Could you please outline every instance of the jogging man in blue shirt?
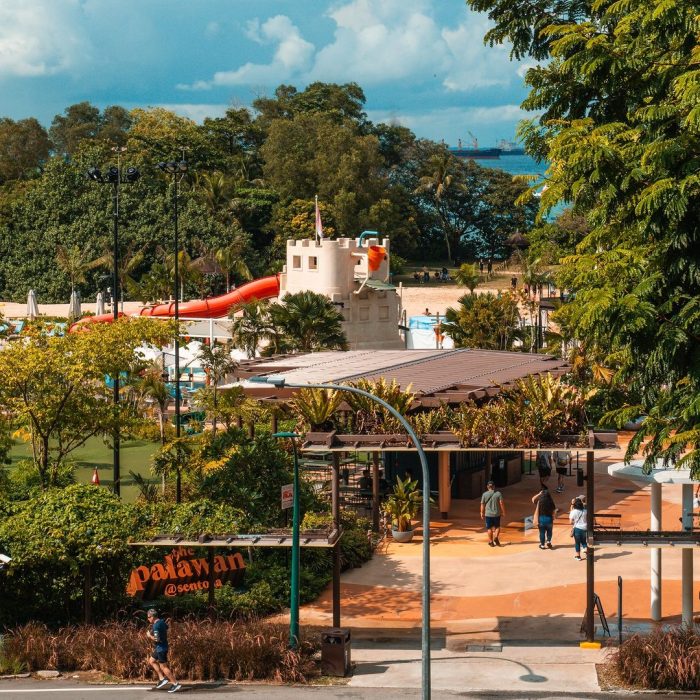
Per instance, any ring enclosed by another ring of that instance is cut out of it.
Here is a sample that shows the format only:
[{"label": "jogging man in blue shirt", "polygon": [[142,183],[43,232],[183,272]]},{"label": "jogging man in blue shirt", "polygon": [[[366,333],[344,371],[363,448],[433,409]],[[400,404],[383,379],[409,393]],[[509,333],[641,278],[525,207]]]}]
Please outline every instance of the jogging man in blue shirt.
[{"label": "jogging man in blue shirt", "polygon": [[174,675],[167,663],[168,647],[168,627],[166,622],[159,618],[157,610],[152,608],[147,611],[147,617],[148,621],[151,626],[147,632],[147,636],[155,645],[154,649],[149,658],[148,662],[158,675],[159,680],[154,689],[161,689],[171,683],[171,688],[166,692],[173,693],[178,691],[183,687],[176,680]]}]

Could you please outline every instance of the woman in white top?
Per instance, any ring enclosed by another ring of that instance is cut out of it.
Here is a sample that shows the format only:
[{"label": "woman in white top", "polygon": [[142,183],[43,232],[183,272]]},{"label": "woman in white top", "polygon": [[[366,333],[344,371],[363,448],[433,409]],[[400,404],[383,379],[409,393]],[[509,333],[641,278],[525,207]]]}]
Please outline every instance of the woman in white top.
[{"label": "woman in white top", "polygon": [[587,546],[587,512],[581,499],[577,498],[572,500],[569,518],[572,525],[572,536],[574,537],[575,551],[575,559],[581,560],[581,548],[586,552]]}]

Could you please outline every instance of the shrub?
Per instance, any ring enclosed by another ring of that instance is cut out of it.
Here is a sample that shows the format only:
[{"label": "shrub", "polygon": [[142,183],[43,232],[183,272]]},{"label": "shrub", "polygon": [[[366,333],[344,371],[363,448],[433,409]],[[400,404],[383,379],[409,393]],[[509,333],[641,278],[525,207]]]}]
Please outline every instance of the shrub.
[{"label": "shrub", "polygon": [[[279,682],[303,682],[319,674],[313,657],[318,648],[318,644],[303,637],[297,650],[288,650],[288,626],[254,621],[232,623],[224,621],[187,619],[172,624],[170,634],[170,663],[178,678],[190,680],[211,680],[223,678],[242,680],[273,680]],[[67,672],[93,669],[125,679],[141,679],[151,674],[145,661],[152,647],[144,634],[145,625],[130,621],[108,623],[97,626],[69,626],[52,633],[43,625],[32,623],[11,630],[4,638],[3,655],[31,671],[42,669],[55,669]]]},{"label": "shrub", "polygon": [[700,687],[700,634],[689,627],[678,627],[670,629],[660,629],[647,636],[635,634],[626,640],[612,656],[612,660],[623,679],[631,685],[640,685],[645,688],[660,690],[692,690],[697,691]]}]

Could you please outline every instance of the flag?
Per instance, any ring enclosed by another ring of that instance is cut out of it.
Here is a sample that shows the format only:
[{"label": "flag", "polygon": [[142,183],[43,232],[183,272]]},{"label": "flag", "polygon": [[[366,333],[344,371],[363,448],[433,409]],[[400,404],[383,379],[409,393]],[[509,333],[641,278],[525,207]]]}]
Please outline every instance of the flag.
[{"label": "flag", "polygon": [[100,485],[100,481],[98,472],[97,468],[94,468],[94,470],[92,478],[92,484],[95,485],[99,486]]},{"label": "flag", "polygon": [[315,200],[315,235],[317,241],[324,240],[322,223],[321,219],[320,210],[318,204],[318,198],[316,195]]}]

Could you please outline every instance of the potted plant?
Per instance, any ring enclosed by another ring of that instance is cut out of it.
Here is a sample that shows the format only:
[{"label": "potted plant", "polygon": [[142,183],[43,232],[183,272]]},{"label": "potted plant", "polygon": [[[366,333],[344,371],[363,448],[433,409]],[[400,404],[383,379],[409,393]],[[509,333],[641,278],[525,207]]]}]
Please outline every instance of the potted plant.
[{"label": "potted plant", "polygon": [[412,520],[416,517],[421,506],[422,493],[418,488],[418,482],[407,476],[404,481],[397,475],[397,481],[392,494],[384,504],[384,512],[391,518],[392,536],[398,542],[410,542],[413,537]]}]

